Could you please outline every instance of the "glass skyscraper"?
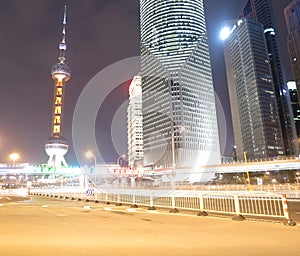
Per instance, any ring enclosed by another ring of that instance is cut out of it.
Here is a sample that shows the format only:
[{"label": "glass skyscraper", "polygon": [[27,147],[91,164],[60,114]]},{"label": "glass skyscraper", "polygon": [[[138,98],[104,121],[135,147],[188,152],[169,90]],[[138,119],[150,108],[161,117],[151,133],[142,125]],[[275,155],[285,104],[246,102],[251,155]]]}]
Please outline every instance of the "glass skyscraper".
[{"label": "glass skyscraper", "polygon": [[[288,31],[287,45],[289,51],[291,64],[298,92],[299,92],[300,92],[300,0],[293,0],[284,10],[285,18]],[[298,97],[300,102],[300,94],[298,93]]]},{"label": "glass skyscraper", "polygon": [[298,144],[300,144],[300,108],[298,94],[297,90],[296,83],[295,81],[289,81],[287,84],[290,94],[291,102],[294,116],[295,126],[296,124],[296,129],[298,140]]},{"label": "glass skyscraper", "polygon": [[244,160],[244,152],[247,152],[247,158],[251,160],[282,156],[284,155],[284,149],[280,121],[278,114],[277,101],[272,79],[271,66],[269,62],[263,26],[256,21],[245,18],[236,21],[231,27],[231,33],[224,43],[224,50],[231,109],[233,125],[234,137],[236,145],[236,155],[238,160]]},{"label": "glass skyscraper", "polygon": [[285,155],[293,155],[298,156],[299,150],[295,126],[293,119],[293,115],[290,98],[289,92],[283,75],[281,63],[278,50],[277,42],[277,38],[273,20],[271,0],[248,0],[245,5],[240,15],[240,18],[246,17],[255,20],[263,25],[265,37],[267,45],[268,56],[271,66],[272,78],[274,85],[277,101],[283,140],[285,149]]},{"label": "glass skyscraper", "polygon": [[220,163],[220,152],[214,91],[205,20],[203,0],[140,0],[141,35],[141,66],[143,94],[143,120],[144,142],[144,164],[168,167],[184,167],[209,165]]}]

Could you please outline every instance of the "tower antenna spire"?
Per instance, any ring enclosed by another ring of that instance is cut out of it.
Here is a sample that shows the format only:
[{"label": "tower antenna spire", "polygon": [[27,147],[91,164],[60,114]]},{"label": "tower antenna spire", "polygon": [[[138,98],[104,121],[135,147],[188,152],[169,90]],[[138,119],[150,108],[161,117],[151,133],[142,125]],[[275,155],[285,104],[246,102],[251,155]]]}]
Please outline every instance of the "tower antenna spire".
[{"label": "tower antenna spire", "polygon": [[62,31],[62,39],[59,45],[60,54],[58,59],[60,63],[64,63],[66,59],[65,57],[66,49],[67,51],[66,37],[66,33],[67,15],[67,7],[65,4],[64,9],[64,13],[62,23],[63,26]]}]

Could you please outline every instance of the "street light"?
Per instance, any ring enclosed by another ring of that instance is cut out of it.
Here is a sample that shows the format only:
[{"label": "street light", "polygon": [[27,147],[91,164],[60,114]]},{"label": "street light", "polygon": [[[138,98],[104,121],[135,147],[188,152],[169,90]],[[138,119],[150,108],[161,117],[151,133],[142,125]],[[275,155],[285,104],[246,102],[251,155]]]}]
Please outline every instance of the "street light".
[{"label": "street light", "polygon": [[121,167],[122,167],[120,163],[120,160],[126,157],[126,156],[127,155],[124,154],[120,155],[117,159],[117,164]]},{"label": "street light", "polygon": [[226,27],[222,28],[221,32],[220,33],[220,39],[223,41],[225,41],[230,35],[232,31],[231,30],[227,25]]},{"label": "street light", "polygon": [[[85,154],[86,158],[90,159],[93,158],[94,162],[94,185],[96,185],[96,158],[93,153],[93,152],[89,150],[90,151],[85,152]],[[92,170],[89,171],[92,172]]]},{"label": "street light", "polygon": [[94,162],[94,166],[96,169],[96,158],[93,153],[92,151],[89,151],[85,152],[85,154],[86,158],[90,159],[93,158]]},{"label": "street light", "polygon": [[14,152],[9,155],[9,156],[13,163],[14,166],[15,162],[16,161],[20,158],[20,155],[17,153]]}]

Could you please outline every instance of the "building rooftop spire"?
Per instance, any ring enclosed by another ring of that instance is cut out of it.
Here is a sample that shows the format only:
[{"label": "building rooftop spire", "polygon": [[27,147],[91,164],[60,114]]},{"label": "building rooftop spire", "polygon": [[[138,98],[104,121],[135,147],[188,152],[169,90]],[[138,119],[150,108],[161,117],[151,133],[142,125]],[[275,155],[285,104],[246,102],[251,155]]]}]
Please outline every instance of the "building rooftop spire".
[{"label": "building rooftop spire", "polygon": [[60,54],[58,59],[59,59],[60,64],[65,62],[65,53],[67,49],[66,40],[66,32],[67,16],[67,7],[65,4],[64,9],[64,14],[62,24],[63,25],[62,32],[62,39],[59,45]]}]

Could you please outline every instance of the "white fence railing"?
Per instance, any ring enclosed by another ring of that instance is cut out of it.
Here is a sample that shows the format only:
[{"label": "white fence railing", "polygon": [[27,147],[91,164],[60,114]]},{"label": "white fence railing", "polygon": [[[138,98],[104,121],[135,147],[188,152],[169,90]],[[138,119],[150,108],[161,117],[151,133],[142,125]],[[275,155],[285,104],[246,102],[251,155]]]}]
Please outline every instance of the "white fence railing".
[{"label": "white fence railing", "polygon": [[28,192],[28,190],[23,188],[24,189],[0,189],[0,197],[3,196],[15,195],[16,196],[27,196]]},{"label": "white fence railing", "polygon": [[236,219],[243,219],[246,217],[253,217],[272,218],[284,220],[287,224],[292,223],[290,219],[285,195],[281,195],[260,191],[239,191],[235,192],[231,191],[206,191],[184,190],[167,191],[151,190],[133,190],[131,189],[117,190],[110,192],[98,191],[94,189],[83,190],[77,189],[70,190],[60,189],[51,190],[31,189],[30,194],[34,195],[49,196],[59,198],[65,198],[90,201],[94,201],[119,205],[123,204],[135,206],[145,206],[152,210],[158,208],[165,208],[174,211],[182,210],[197,211],[199,215],[207,215],[213,213],[231,215]]}]

